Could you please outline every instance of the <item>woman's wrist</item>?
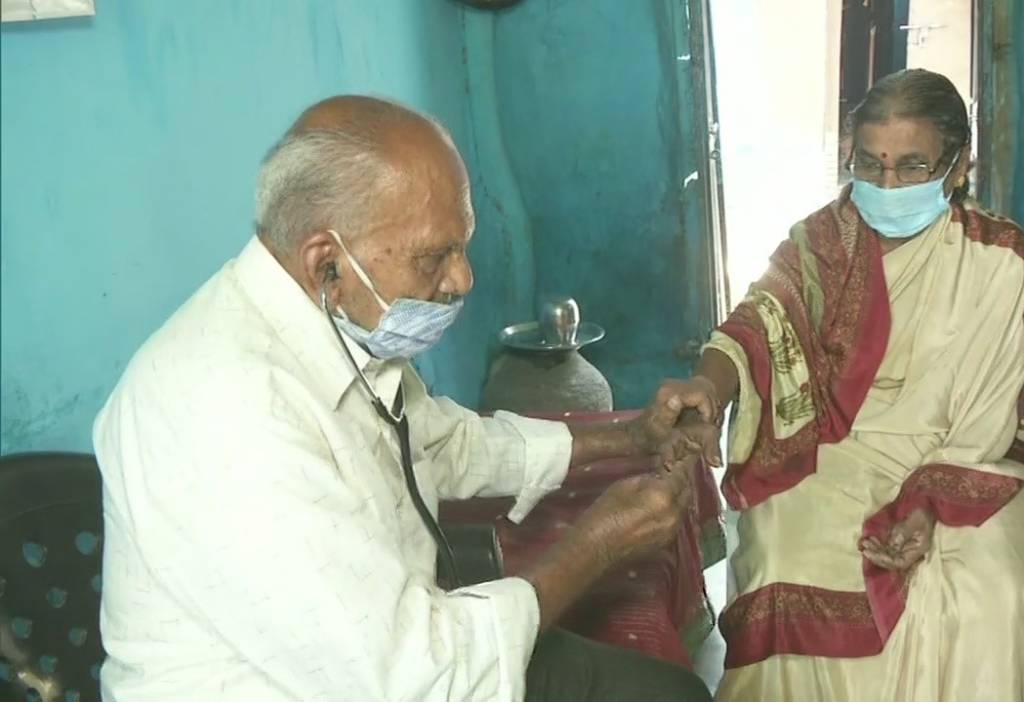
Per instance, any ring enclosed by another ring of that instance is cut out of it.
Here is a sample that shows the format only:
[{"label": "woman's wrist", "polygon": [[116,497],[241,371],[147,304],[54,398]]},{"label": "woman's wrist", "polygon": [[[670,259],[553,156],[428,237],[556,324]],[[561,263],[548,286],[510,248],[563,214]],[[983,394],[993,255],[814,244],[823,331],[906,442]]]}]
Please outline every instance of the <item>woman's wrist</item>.
[{"label": "woman's wrist", "polygon": [[714,418],[714,423],[720,427],[722,422],[724,403],[719,395],[718,388],[714,381],[706,375],[697,371],[689,380],[699,386],[708,396],[711,401],[713,407],[717,408],[716,414]]}]

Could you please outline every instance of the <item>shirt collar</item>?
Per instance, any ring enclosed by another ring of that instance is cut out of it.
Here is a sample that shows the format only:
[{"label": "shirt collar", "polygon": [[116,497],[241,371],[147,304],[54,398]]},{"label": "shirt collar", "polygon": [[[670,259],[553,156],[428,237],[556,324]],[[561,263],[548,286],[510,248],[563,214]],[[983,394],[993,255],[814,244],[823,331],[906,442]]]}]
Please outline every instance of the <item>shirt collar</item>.
[{"label": "shirt collar", "polygon": [[[305,292],[265,247],[255,235],[244,248],[234,263],[235,278],[283,342],[313,377],[311,390],[332,410],[336,408],[344,394],[357,378],[352,365],[338,344],[338,340],[324,311],[307,296]],[[346,344],[358,366],[368,377],[385,402],[392,402],[401,376],[401,364],[381,361],[373,357],[358,344],[346,337]]]}]

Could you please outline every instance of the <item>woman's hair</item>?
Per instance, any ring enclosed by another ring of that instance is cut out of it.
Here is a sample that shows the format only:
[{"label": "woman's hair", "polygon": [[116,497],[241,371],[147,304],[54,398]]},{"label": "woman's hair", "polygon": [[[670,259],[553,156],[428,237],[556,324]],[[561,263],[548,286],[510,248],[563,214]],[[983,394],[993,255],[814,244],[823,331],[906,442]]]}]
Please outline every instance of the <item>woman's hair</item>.
[{"label": "woman's hair", "polygon": [[[860,125],[871,122],[885,122],[892,118],[911,118],[926,119],[932,122],[943,138],[943,153],[939,163],[946,166],[953,162],[962,148],[970,142],[971,134],[970,122],[964,101],[951,81],[943,75],[923,69],[907,69],[886,76],[877,82],[869,91],[862,102],[855,107],[848,117],[848,126],[855,140]],[[965,180],[964,185],[955,187],[951,199],[957,203],[967,195],[969,185]]]}]

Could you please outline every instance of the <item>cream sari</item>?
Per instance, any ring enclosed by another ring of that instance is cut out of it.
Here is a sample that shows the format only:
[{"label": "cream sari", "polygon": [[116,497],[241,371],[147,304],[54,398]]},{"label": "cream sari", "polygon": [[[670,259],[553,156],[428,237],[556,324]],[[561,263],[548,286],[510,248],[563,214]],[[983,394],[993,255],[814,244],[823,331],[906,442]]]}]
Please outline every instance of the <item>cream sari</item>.
[{"label": "cream sari", "polygon": [[[728,644],[727,669],[716,698],[728,701],[1024,701],[1024,464],[1010,459],[1024,438],[1017,408],[1024,379],[1024,240],[1017,225],[968,205],[956,205],[924,233],[885,256],[850,237],[873,239],[844,197],[794,228],[765,278],[753,288],[737,318],[716,331],[709,345],[729,355],[742,382],[730,439],[726,495],[739,516],[739,546],[731,560],[738,593],[724,613],[720,624]],[[918,505],[927,505],[938,517],[929,555],[906,574],[881,570],[864,560],[856,547],[862,535],[881,535]],[[871,278],[881,272],[887,300],[872,300]],[[857,255],[880,258],[879,270],[858,269]],[[837,295],[836,286],[863,285],[864,291]],[[856,359],[858,349],[874,345],[878,350]]]}]

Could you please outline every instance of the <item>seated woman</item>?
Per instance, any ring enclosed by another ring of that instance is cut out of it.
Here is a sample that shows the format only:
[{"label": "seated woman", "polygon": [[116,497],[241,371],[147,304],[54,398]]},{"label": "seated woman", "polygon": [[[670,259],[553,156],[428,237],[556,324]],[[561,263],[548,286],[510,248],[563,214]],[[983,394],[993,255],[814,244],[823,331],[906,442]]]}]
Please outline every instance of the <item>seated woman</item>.
[{"label": "seated woman", "polygon": [[[712,335],[695,375],[711,402],[735,400],[724,493],[739,513],[739,546],[731,560],[737,594],[720,619],[729,650],[719,700],[937,701],[1024,699],[1024,470],[1019,453],[1023,436],[1018,404],[1024,382],[1024,236],[1017,224],[983,210],[966,196],[970,133],[965,105],[947,78],[925,70],[907,70],[881,79],[854,112],[853,182],[836,201],[794,226],[764,275],[725,323]],[[689,426],[695,437],[709,427]]]}]

